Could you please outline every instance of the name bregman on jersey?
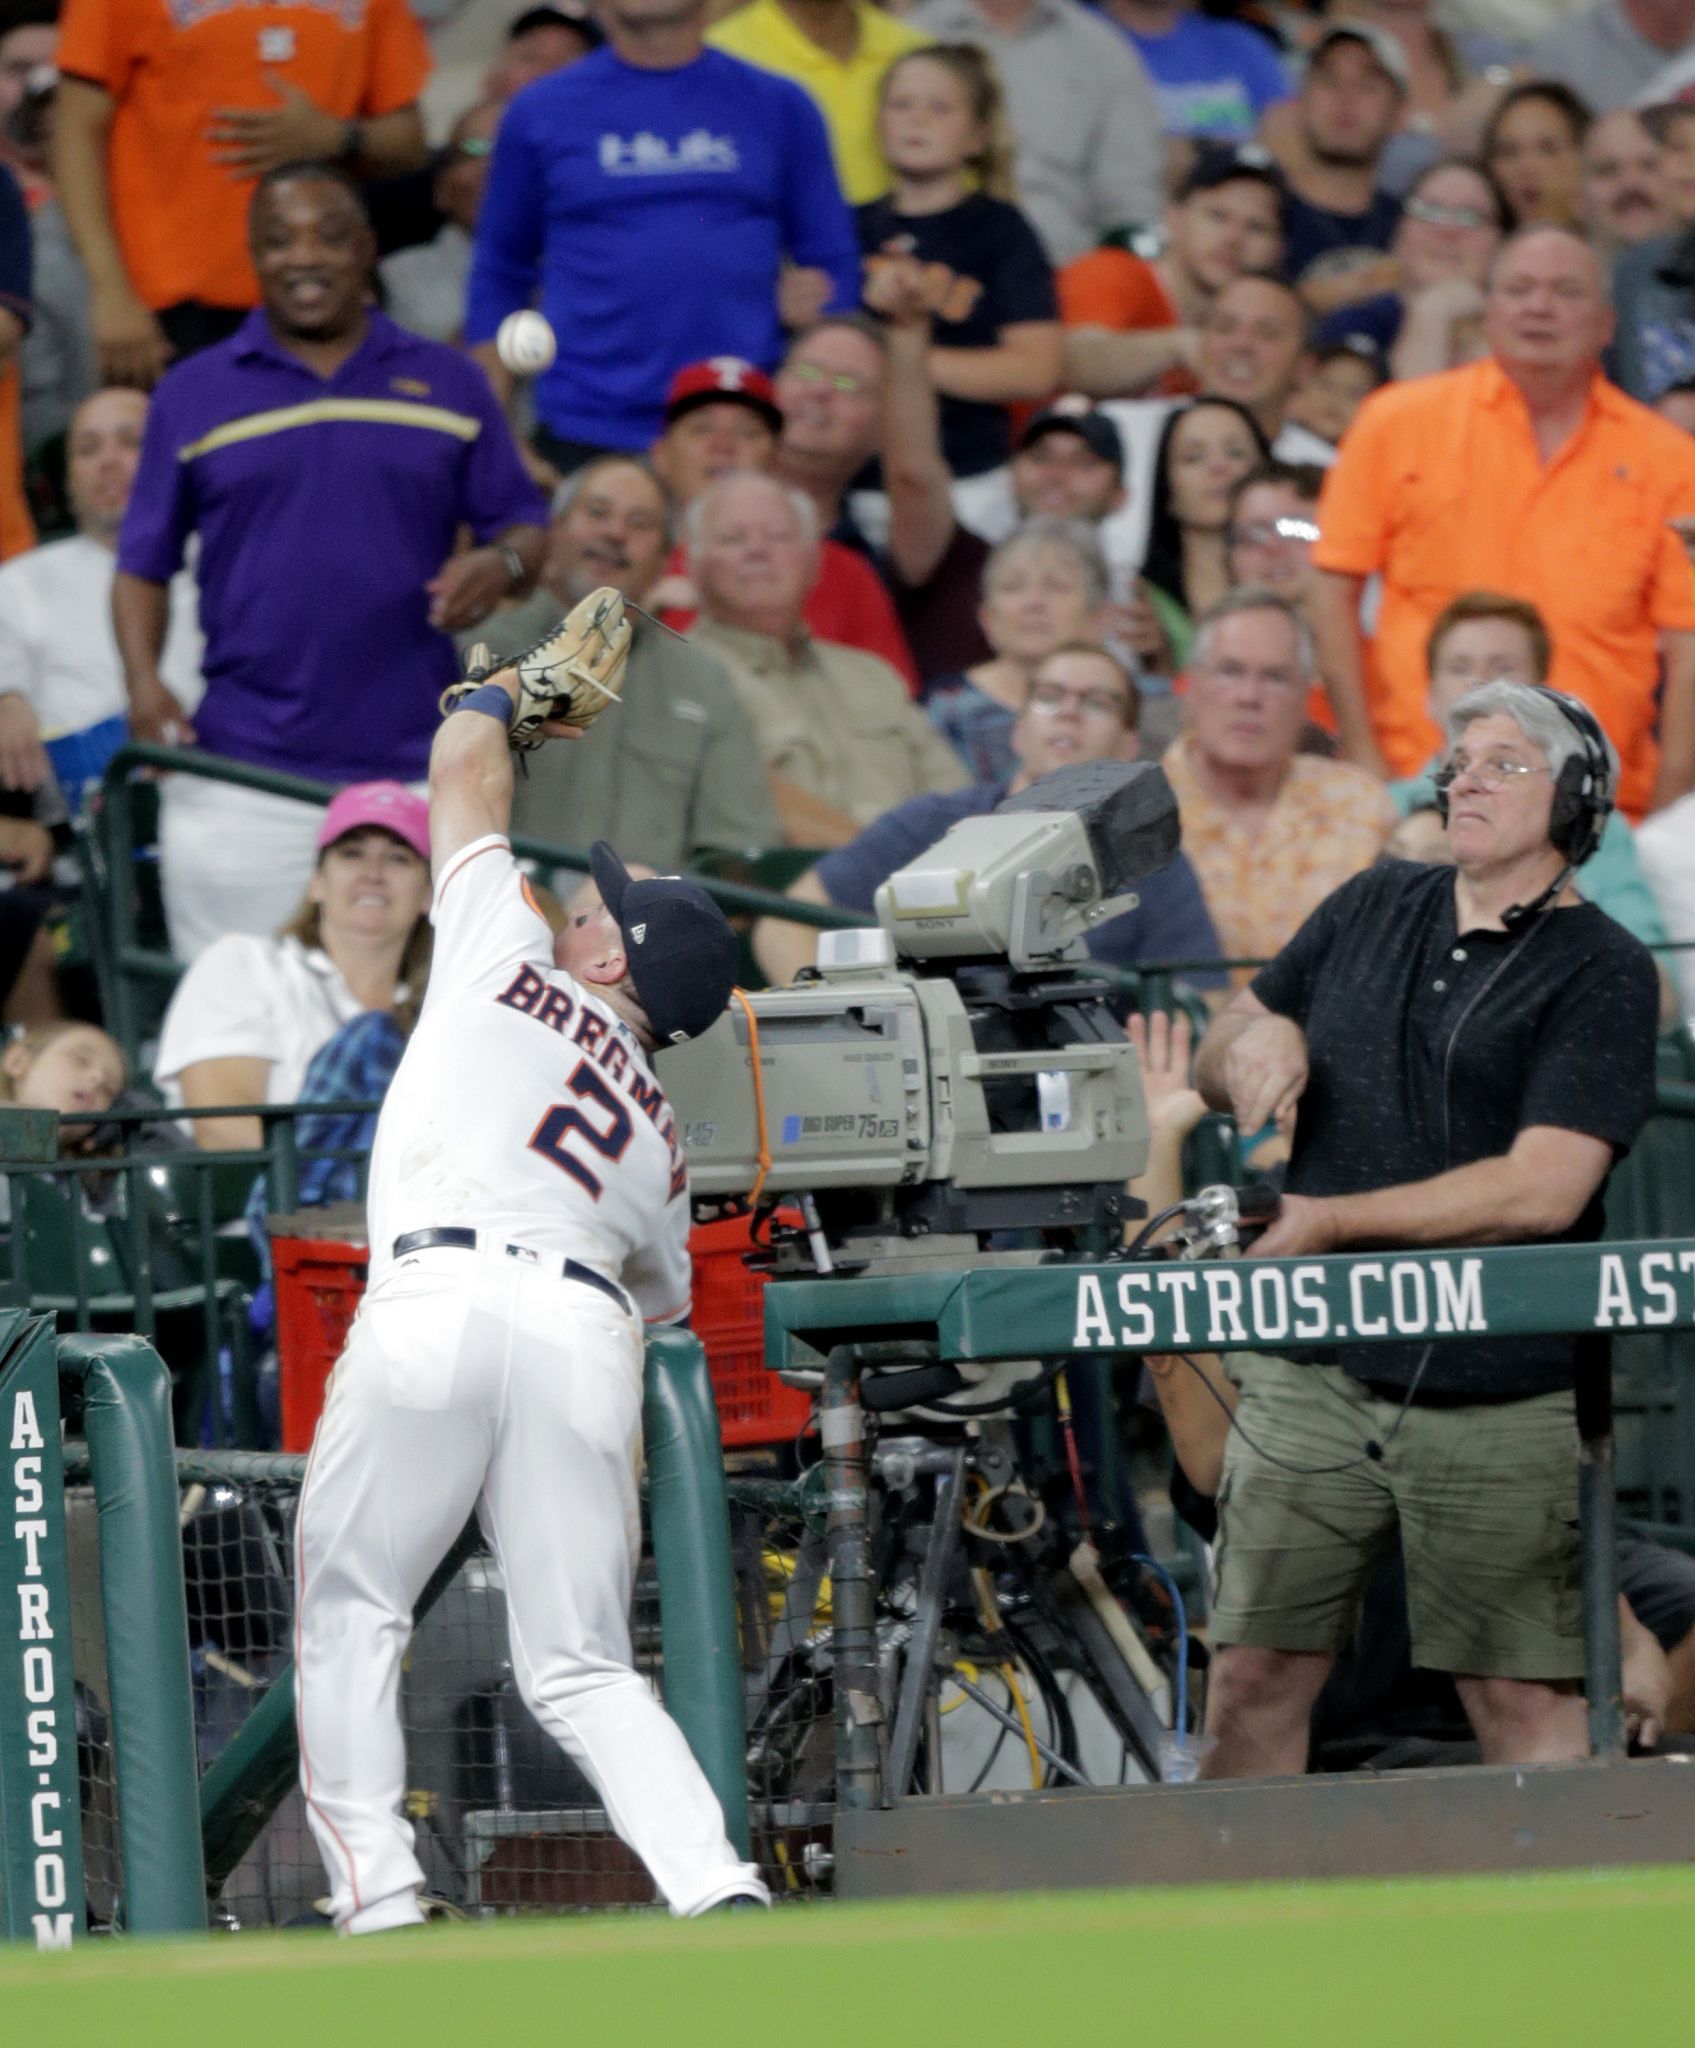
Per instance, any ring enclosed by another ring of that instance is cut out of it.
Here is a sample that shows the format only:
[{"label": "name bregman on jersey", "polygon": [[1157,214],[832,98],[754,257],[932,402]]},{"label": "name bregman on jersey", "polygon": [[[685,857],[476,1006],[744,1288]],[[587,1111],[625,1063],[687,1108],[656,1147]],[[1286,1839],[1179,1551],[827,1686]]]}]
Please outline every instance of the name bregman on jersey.
[{"label": "name bregman on jersey", "polygon": [[571,995],[528,964],[523,966],[495,1000],[543,1025],[575,1045],[612,1081],[617,1083],[655,1127],[667,1145],[672,1171],[669,1197],[676,1197],[686,1184],[686,1164],[671,1111],[661,1087],[633,1059],[621,1034],[599,1013],[575,1003]]}]

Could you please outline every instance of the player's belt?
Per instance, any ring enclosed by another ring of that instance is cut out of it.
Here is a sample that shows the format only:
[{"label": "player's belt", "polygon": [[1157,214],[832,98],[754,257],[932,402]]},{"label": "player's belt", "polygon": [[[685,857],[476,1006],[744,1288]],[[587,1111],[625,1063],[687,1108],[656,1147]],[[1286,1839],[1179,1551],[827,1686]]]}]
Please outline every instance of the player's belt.
[{"label": "player's belt", "polygon": [[[622,1288],[590,1267],[567,1256],[557,1260],[530,1247],[507,1243],[502,1246],[489,1245],[486,1249],[503,1249],[506,1255],[550,1270],[556,1265],[562,1277],[590,1286],[610,1298],[627,1314],[634,1314],[632,1304]],[[455,1226],[424,1229],[403,1234],[394,1241],[393,1254],[396,1259],[427,1249],[436,1248],[478,1249],[480,1234],[472,1228]]]}]

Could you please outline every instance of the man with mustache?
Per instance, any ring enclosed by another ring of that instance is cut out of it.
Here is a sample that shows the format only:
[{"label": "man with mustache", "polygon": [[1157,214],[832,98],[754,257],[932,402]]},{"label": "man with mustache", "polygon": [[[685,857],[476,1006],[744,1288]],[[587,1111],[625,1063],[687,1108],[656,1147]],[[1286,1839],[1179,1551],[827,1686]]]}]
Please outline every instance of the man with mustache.
[{"label": "man with mustache", "polygon": [[1583,143],[1579,208],[1580,220],[1598,254],[1610,264],[1626,248],[1668,233],[1674,224],[1663,171],[1662,151],[1636,112],[1622,108],[1595,121]]},{"label": "man with mustache", "polygon": [[[751,725],[721,662],[639,612],[631,612],[632,644],[617,710],[606,720],[606,747],[549,746],[536,751],[514,791],[513,827],[521,835],[571,844],[606,838],[625,858],[639,858],[665,873],[679,869],[701,848],[776,844],[781,833]],[[597,587],[612,585],[634,604],[644,604],[664,569],[671,528],[668,493],[648,464],[637,456],[610,455],[587,464],[564,482],[555,495],[540,583],[533,596],[461,637],[461,648],[481,639],[499,660],[514,657],[557,626],[561,615]]]}]

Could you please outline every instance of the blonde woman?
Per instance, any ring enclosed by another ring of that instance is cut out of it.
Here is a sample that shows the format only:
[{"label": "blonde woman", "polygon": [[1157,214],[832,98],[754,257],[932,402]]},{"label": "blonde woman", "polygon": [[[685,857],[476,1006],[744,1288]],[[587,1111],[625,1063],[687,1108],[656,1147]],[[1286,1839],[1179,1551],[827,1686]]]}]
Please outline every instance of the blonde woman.
[{"label": "blonde woman", "polygon": [[1012,729],[1024,708],[1037,667],[1062,646],[1098,637],[1107,597],[1106,567],[1091,529],[1084,523],[1035,519],[993,550],[985,567],[978,621],[992,651],[990,659],[961,672],[936,679],[926,694],[925,707],[935,727],[963,759],[976,782],[1007,781],[1018,769],[1012,753]]},{"label": "blonde woman", "polygon": [[[161,1032],[154,1076],[169,1101],[188,1109],[298,1100],[312,1056],[354,1017],[372,1010],[400,1011],[421,1002],[430,953],[430,881],[427,806],[399,784],[378,782],[344,788],[329,806],[319,835],[317,865],[298,913],[275,938],[228,933],[198,956],[173,995]],[[250,1149],[262,1142],[260,1121],[246,1117],[208,1119],[194,1124],[196,1143],[205,1149]]]}]

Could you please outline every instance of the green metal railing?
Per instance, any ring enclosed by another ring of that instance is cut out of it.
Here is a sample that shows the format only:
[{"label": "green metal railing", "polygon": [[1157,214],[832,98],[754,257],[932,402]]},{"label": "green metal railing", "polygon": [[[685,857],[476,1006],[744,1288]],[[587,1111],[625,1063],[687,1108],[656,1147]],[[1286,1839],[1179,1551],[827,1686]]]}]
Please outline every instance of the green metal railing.
[{"label": "green metal railing", "polygon": [[[666,1331],[649,1338],[643,1411],[647,1502],[659,1591],[666,1703],[723,1806],[729,1838],[746,1856],[750,1838],[741,1674],[731,1559],[728,1500],[715,1408],[701,1344],[687,1332]],[[293,1668],[282,1670],[200,1784],[198,1808],[205,1849],[207,1885],[214,1896],[294,1782],[297,1766]],[[178,1453],[173,1478],[238,1485],[246,1478],[300,1482],[306,1460],[294,1456]],[[415,1621],[429,1613],[476,1542],[472,1528],[438,1568],[417,1605]]]},{"label": "green metal railing", "polygon": [[[135,887],[140,843],[137,813],[137,779],[165,773],[180,774],[323,807],[332,799],[338,786],[201,753],[131,741],[113,756],[104,777],[93,849],[82,847],[85,882],[101,900],[90,923],[95,936],[95,969],[109,1028],[133,1062],[139,1053],[141,990],[167,993],[181,976],[182,966],[163,943],[148,943],[142,934]],[[730,915],[771,918],[819,929],[847,929],[865,924],[864,913],[806,902],[704,871],[693,877]],[[1260,960],[1154,961],[1137,970],[1106,969],[1147,1008],[1187,1007],[1199,1027],[1207,1014],[1187,990],[1171,986],[1191,974],[1258,967]],[[511,845],[519,858],[550,874],[581,875],[589,870],[588,850],[514,834]]]},{"label": "green metal railing", "polygon": [[[64,1338],[57,1351],[45,1322],[16,1313],[0,1317],[0,1405],[31,1462],[15,1475],[31,1504],[27,1527],[0,1532],[27,1596],[16,1654],[0,1659],[0,1935],[64,1947],[81,1934],[83,1885],[64,1521],[65,1481],[92,1479],[98,1515],[100,1570],[123,1863],[123,1926],[136,1935],[204,1931],[208,1896],[215,1894],[295,1780],[292,1668],[278,1675],[204,1780],[197,1780],[187,1621],[178,1509],[182,1482],[240,1484],[248,1477],[299,1482],[304,1458],[172,1451],[169,1379],[160,1357],[139,1337]],[[742,1688],[732,1571],[728,1495],[709,1379],[698,1339],[672,1330],[649,1341],[644,1405],[649,1515],[659,1587],[666,1702],[724,1808],[730,1839],[745,1856],[750,1845]],[[425,1590],[420,1615],[441,1594],[471,1546],[464,1538]],[[60,1446],[60,1390],[88,1441]]]},{"label": "green metal railing", "polygon": [[[133,1060],[138,1048],[137,992],[142,985],[169,990],[183,969],[165,947],[143,942],[134,885],[139,840],[136,811],[136,778],[141,775],[180,774],[322,807],[330,803],[339,785],[262,769],[220,757],[133,741],[117,751],[105,771],[97,826],[104,910],[101,932],[103,959],[96,961],[110,1030]],[[694,878],[729,914],[772,915],[821,928],[850,927],[864,920],[834,907],[803,904],[768,890],[702,873]],[[514,854],[544,870],[567,874],[588,873],[588,850],[513,835]]]},{"label": "green metal railing", "polygon": [[[301,1168],[314,1159],[352,1160],[364,1174],[367,1152],[300,1147],[296,1126],[302,1115],[375,1113],[376,1102],[233,1105],[195,1112],[195,1122],[255,1117],[264,1132],[259,1148],[142,1150],[145,1132],[173,1122],[180,1112],[164,1109],[113,1111],[104,1120],[121,1134],[123,1151],[98,1157],[58,1156],[57,1118],[46,1112],[0,1111],[0,1171],[8,1183],[11,1210],[6,1249],[9,1298],[82,1333],[132,1331],[163,1347],[180,1389],[179,1414],[184,1427],[209,1429],[213,1441],[255,1446],[263,1439],[251,1369],[246,1312],[261,1275],[245,1222],[246,1203],[257,1175],[268,1177],[268,1213],[283,1215],[298,1209]],[[227,1353],[229,1400],[221,1395]]]}]

